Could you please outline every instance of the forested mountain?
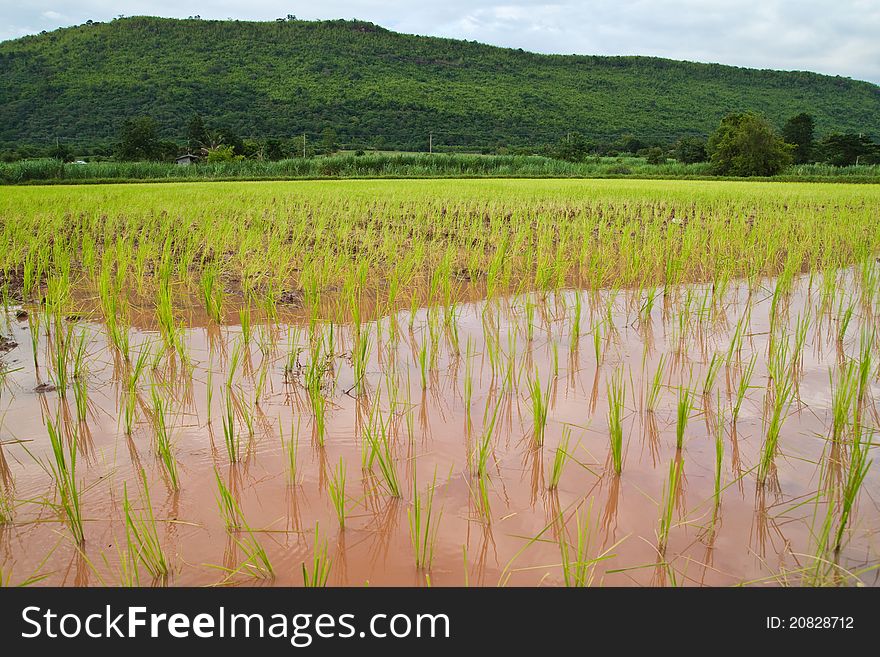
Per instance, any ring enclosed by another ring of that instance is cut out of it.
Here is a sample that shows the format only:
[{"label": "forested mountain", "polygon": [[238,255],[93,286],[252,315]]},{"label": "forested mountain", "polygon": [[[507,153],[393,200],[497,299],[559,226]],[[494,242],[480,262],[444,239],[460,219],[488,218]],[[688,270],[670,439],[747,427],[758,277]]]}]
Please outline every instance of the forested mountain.
[{"label": "forested mountain", "polygon": [[751,109],[764,113],[778,128],[791,115],[806,111],[815,117],[818,134],[844,130],[880,136],[880,87],[869,83],[811,73],[758,70],[653,58],[543,55],[464,41],[399,34],[361,21],[308,22],[291,19],[274,22],[215,21],[136,17],[72,27],[0,43],[0,143],[45,143],[59,139],[77,143],[112,141],[126,118],[143,115],[155,117],[165,138],[181,139],[194,112],[245,137],[288,137],[333,128],[340,143],[414,150],[426,149],[430,131],[437,146],[487,147],[532,146],[555,141],[572,130],[594,139],[613,139],[629,133],[645,141],[671,141],[684,135],[707,135],[727,112]]}]

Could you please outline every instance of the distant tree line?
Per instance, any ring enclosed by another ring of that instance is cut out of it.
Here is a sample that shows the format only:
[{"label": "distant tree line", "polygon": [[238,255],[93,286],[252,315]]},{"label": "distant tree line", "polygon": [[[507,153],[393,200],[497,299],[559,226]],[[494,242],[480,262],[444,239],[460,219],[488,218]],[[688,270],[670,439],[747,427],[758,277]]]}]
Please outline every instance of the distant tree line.
[{"label": "distant tree line", "polygon": [[779,134],[765,117],[755,112],[731,113],[724,117],[715,131],[707,138],[692,136],[683,137],[671,144],[646,144],[631,136],[626,136],[614,144],[592,143],[578,133],[567,133],[552,149],[552,156],[572,162],[581,162],[592,156],[628,154],[644,157],[649,164],[661,164],[671,158],[683,163],[711,162],[714,173],[721,175],[744,176],[767,176],[776,174],[791,164],[824,163],[837,166],[880,163],[880,144],[863,134],[835,133],[816,139],[814,118],[806,113],[797,114],[787,120]]},{"label": "distant tree line", "polygon": [[[748,176],[774,175],[792,164],[824,163],[835,166],[880,163],[880,145],[864,134],[830,133],[817,140],[814,118],[810,114],[800,113],[788,119],[780,131],[776,131],[766,117],[753,111],[725,115],[713,133],[706,137],[688,135],[670,143],[644,140],[628,133],[614,140],[590,140],[577,131],[568,132],[555,143],[534,147],[480,149],[484,154],[537,154],[576,163],[597,157],[628,155],[644,158],[648,164],[662,164],[672,160],[686,164],[709,162],[717,175]],[[342,148],[336,130],[330,125],[319,135],[295,135],[284,137],[244,138],[228,125],[206,122],[200,114],[193,114],[182,127],[183,139],[173,140],[162,137],[157,121],[147,115],[126,119],[111,145],[92,149],[91,154],[99,159],[111,159],[119,161],[170,161],[184,154],[191,154],[208,163],[241,160],[279,161],[284,159],[333,154]],[[0,150],[0,159],[6,162],[45,156],[68,162],[78,155],[67,143],[57,141],[45,148],[10,147]],[[365,149],[355,146],[356,154],[362,154]]]}]

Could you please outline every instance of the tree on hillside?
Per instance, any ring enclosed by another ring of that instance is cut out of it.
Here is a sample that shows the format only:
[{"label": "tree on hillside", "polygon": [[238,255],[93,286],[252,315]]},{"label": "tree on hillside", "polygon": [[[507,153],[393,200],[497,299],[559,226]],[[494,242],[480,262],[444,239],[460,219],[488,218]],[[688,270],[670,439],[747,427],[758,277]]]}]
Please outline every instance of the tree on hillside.
[{"label": "tree on hillside", "polygon": [[196,113],[192,117],[188,123],[187,128],[187,142],[190,152],[195,152],[207,146],[209,141],[208,133],[204,121],[200,114]]},{"label": "tree on hillside", "polygon": [[118,159],[126,161],[155,160],[161,157],[161,144],[158,137],[158,128],[154,119],[147,116],[127,119],[122,126],[116,150],[116,155]]},{"label": "tree on hillside", "polygon": [[555,147],[553,153],[555,158],[572,162],[581,162],[585,160],[589,151],[589,144],[581,134],[577,132],[569,133],[560,140]]},{"label": "tree on hillside", "polygon": [[666,161],[666,155],[663,149],[657,146],[645,149],[645,157],[648,164],[655,165],[664,164]]},{"label": "tree on hillside", "polygon": [[674,151],[674,155],[677,160],[684,164],[703,162],[707,161],[706,144],[706,140],[699,137],[683,137],[675,144]]},{"label": "tree on hillside", "polygon": [[810,162],[812,157],[814,145],[814,135],[815,123],[813,117],[806,113],[801,113],[788,119],[782,131],[782,136],[784,141],[794,146],[793,158],[794,164],[804,164]]},{"label": "tree on hillside", "polygon": [[752,112],[730,114],[722,119],[717,129],[709,138],[707,148],[714,171],[721,175],[746,176],[768,176],[776,174],[791,163],[793,146],[787,144],[775,134],[769,122],[762,116]]},{"label": "tree on hillside", "polygon": [[332,127],[325,127],[322,132],[320,144],[321,151],[327,154],[335,153],[339,148],[337,140],[337,133]]},{"label": "tree on hillside", "polygon": [[823,161],[836,166],[845,166],[857,164],[870,164],[880,162],[880,144],[876,144],[864,135],[848,133],[847,134],[833,133],[825,137],[819,144],[817,149]]}]

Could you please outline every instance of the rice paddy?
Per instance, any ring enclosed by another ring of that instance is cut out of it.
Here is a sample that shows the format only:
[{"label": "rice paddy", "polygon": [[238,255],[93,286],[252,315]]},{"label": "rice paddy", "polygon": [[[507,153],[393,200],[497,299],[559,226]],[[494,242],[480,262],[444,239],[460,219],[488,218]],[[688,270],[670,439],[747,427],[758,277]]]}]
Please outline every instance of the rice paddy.
[{"label": "rice paddy", "polygon": [[0,197],[0,335],[0,569],[3,584],[61,585],[518,586],[685,585],[877,585],[880,581],[880,475],[875,465],[880,421],[880,187],[865,185],[672,181],[388,180],[267,183],[211,183],[9,188]]}]

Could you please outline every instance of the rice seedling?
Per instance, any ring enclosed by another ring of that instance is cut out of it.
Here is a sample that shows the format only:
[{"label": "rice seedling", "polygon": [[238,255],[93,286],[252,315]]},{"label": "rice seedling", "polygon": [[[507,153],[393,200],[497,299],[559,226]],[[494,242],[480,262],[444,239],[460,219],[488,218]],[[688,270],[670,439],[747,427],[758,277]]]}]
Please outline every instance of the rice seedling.
[{"label": "rice seedling", "polygon": [[123,511],[125,516],[126,540],[131,563],[141,563],[155,580],[167,577],[170,572],[170,565],[162,546],[162,542],[159,535],[150,497],[148,484],[145,473],[141,470],[140,479],[143,485],[141,489],[141,502],[143,509],[139,512],[134,510],[129,499],[126,484],[124,488]]},{"label": "rice seedling", "polygon": [[646,398],[646,408],[649,413],[655,412],[662,389],[662,383],[666,362],[666,354],[660,356],[657,367],[651,379]]},{"label": "rice seedling", "polygon": [[416,480],[413,476],[413,505],[408,511],[411,544],[414,552],[416,569],[430,570],[433,560],[437,534],[442,516],[442,509],[435,517],[434,508],[434,492],[436,488],[436,471],[431,485],[424,494],[419,492]]},{"label": "rice seedling", "polygon": [[716,510],[721,503],[721,489],[722,467],[724,456],[724,442],[725,412],[720,402],[720,395],[719,393],[718,408],[719,408],[718,415],[716,419],[715,434],[714,490],[714,501]]},{"label": "rice seedling", "polygon": [[544,436],[549,408],[550,385],[546,386],[546,392],[542,392],[542,388],[538,371],[536,368],[534,378],[529,381],[529,389],[532,407],[533,425],[533,441],[536,446],[542,446],[544,441]]},{"label": "rice seedling", "polygon": [[676,419],[676,447],[678,451],[683,448],[685,432],[690,415],[693,410],[693,392],[688,386],[680,385],[677,404]]},{"label": "rice seedling", "polygon": [[569,457],[569,447],[571,432],[570,426],[566,425],[563,428],[562,437],[559,444],[556,448],[548,488],[550,490],[557,490],[564,468]]},{"label": "rice seedling", "polygon": [[204,268],[202,272],[201,281],[202,296],[206,312],[209,318],[217,324],[222,324],[222,313],[223,289],[218,280],[218,270],[216,266],[212,265]]},{"label": "rice seedling", "polygon": [[614,373],[608,385],[608,420],[612,461],[615,474],[620,475],[622,470],[623,448],[623,437],[622,420],[626,388],[621,369]]},{"label": "rice seedling", "polygon": [[384,421],[378,408],[378,400],[369,424],[364,431],[364,440],[369,446],[370,453],[367,462],[368,467],[374,462],[378,464],[384,486],[391,497],[400,497],[400,487],[393,444],[390,434],[390,421]]},{"label": "rice seedling", "polygon": [[346,471],[343,459],[340,457],[339,463],[328,481],[328,489],[331,501],[341,529],[345,529],[345,524],[347,509],[347,501],[345,489],[346,483]]},{"label": "rice seedling", "polygon": [[302,566],[303,583],[305,587],[313,588],[318,587],[325,587],[327,583],[332,565],[332,561],[328,555],[328,547],[326,539],[322,544],[319,538],[319,526],[316,522],[312,563],[309,569],[303,561]]},{"label": "rice seedling", "polygon": [[868,457],[868,450],[873,442],[873,432],[865,436],[858,429],[853,436],[849,458],[849,462],[842,489],[839,517],[834,540],[834,551],[839,552],[842,546],[845,531],[849,523],[856,501],[872,462]]},{"label": "rice seedling", "polygon": [[177,462],[171,440],[171,430],[167,422],[167,416],[169,409],[169,402],[162,394],[158,386],[154,384],[151,388],[151,400],[157,453],[173,489],[178,490],[180,485]]},{"label": "rice seedling", "polygon": [[217,488],[217,503],[225,524],[227,531],[237,530],[241,528],[240,508],[237,501],[229,489],[223,481],[218,471],[215,469],[215,477]]},{"label": "rice seedling", "polygon": [[[591,519],[592,508],[592,502],[583,516],[578,508],[575,513],[575,544],[570,546],[565,531],[559,532],[558,544],[560,551],[563,580],[566,587],[574,587],[579,588],[591,586],[594,580],[594,573],[597,565],[601,562],[612,557],[611,551],[619,542],[595,557],[591,557],[592,545]],[[559,523],[564,526],[566,521],[560,516]]]},{"label": "rice seedling", "polygon": [[235,416],[235,400],[231,388],[226,387],[223,393],[224,407],[224,412],[221,418],[223,434],[228,458],[230,462],[234,463],[240,461],[241,449],[240,437],[236,429]]},{"label": "rice seedling", "polygon": [[782,427],[792,400],[793,384],[789,379],[776,379],[772,403],[772,410],[770,420],[767,426],[758,468],[758,482],[764,484],[773,467],[773,463],[778,449],[778,443]]},{"label": "rice seedling", "polygon": [[678,459],[674,459],[670,461],[667,481],[664,482],[663,492],[661,496],[661,513],[659,523],[657,552],[662,555],[665,554],[670,532],[673,526],[673,517],[675,508],[675,504],[683,467],[683,461]]},{"label": "rice seedling", "polygon": [[717,354],[713,353],[712,357],[707,368],[706,376],[704,380],[703,389],[703,393],[704,399],[710,395],[723,361]]},{"label": "rice seedling", "polygon": [[53,458],[49,465],[59,497],[59,507],[64,516],[75,543],[80,546],[85,540],[81,502],[81,489],[77,479],[76,465],[77,461],[77,448],[75,431],[65,446],[65,441],[59,429],[59,423],[47,418],[47,429],[51,446]]},{"label": "rice seedling", "polygon": [[748,365],[744,369],[737,385],[735,395],[732,413],[732,423],[735,425],[739,416],[746,395],[751,386],[751,381],[757,360],[757,355],[753,355],[750,360]]}]

